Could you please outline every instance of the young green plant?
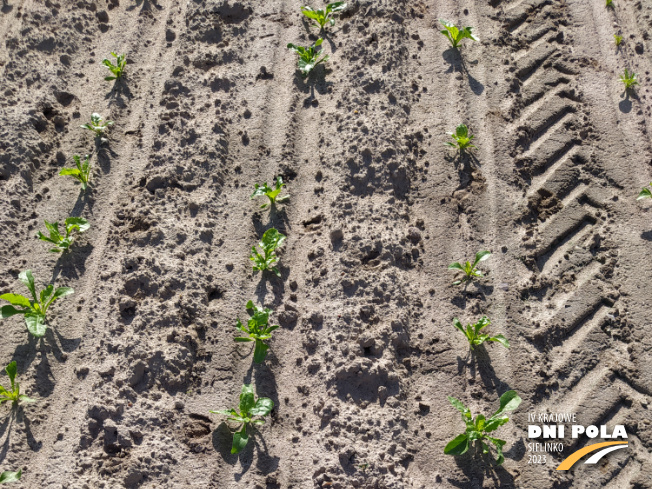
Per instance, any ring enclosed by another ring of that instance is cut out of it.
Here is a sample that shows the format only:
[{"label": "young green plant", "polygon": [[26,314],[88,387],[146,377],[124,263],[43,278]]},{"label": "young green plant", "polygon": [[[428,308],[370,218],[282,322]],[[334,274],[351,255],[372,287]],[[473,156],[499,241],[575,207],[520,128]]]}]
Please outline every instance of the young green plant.
[{"label": "young green plant", "polygon": [[606,0],[606,7],[613,7],[613,0]]},{"label": "young green plant", "polygon": [[16,361],[13,361],[7,365],[5,369],[9,377],[11,385],[10,390],[0,385],[0,405],[6,402],[11,402],[14,406],[21,402],[36,402],[27,396],[20,393],[20,385],[15,380],[17,372],[17,365]]},{"label": "young green plant", "polygon": [[448,38],[453,48],[457,49],[459,44],[462,40],[466,38],[470,39],[474,41],[479,41],[479,39],[472,34],[472,27],[467,27],[460,29],[453,24],[445,20],[440,19],[440,23],[446,28],[440,31],[440,32]]},{"label": "young green plant", "polygon": [[471,411],[461,402],[457,399],[449,396],[448,399],[451,404],[462,413],[462,417],[466,425],[466,431],[456,437],[447,444],[444,450],[444,454],[455,455],[461,455],[467,452],[473,441],[479,442],[483,454],[489,453],[489,447],[485,441],[493,443],[496,449],[498,455],[496,461],[498,465],[502,464],[504,460],[502,449],[506,441],[489,436],[488,433],[492,432],[509,421],[509,417],[504,414],[504,413],[516,410],[522,401],[515,391],[511,390],[504,393],[500,398],[500,407],[490,418],[486,419],[484,415],[479,415],[473,418]]},{"label": "young green plant", "polygon": [[293,50],[299,55],[298,65],[299,69],[304,77],[309,75],[316,66],[321,63],[325,63],[329,58],[328,54],[320,58],[321,51],[317,51],[316,48],[322,44],[323,39],[319,38],[311,47],[304,47],[289,43],[286,48]]},{"label": "young green plant", "polygon": [[91,116],[91,122],[81,125],[80,127],[88,130],[94,132],[96,137],[101,138],[104,134],[108,127],[115,123],[112,121],[106,121],[105,123],[103,117],[97,113],[93,113]]},{"label": "young green plant", "polygon": [[637,198],[637,200],[639,200],[647,198],[652,198],[652,181],[650,184],[650,188],[646,187],[643,188],[639,194]]},{"label": "young green plant", "polygon": [[44,222],[47,229],[50,235],[49,237],[39,231],[37,237],[41,240],[49,242],[55,245],[55,246],[49,250],[56,253],[68,251],[73,243],[75,238],[75,233],[83,233],[89,229],[90,225],[86,219],[79,217],[70,217],[65,220],[65,237],[59,231],[59,222],[49,223],[46,219]]},{"label": "young green plant", "polygon": [[621,44],[623,40],[623,37],[619,35],[615,34],[613,36],[614,38],[616,47],[619,47]]},{"label": "young green plant", "polygon": [[28,331],[35,337],[43,337],[47,331],[46,320],[46,314],[48,309],[55,300],[69,295],[74,293],[74,289],[67,287],[60,287],[55,289],[52,284],[48,285],[37,297],[33,275],[30,269],[19,274],[19,279],[29,290],[32,296],[33,300],[18,294],[9,293],[0,295],[0,299],[8,301],[11,305],[5,305],[0,310],[2,318],[7,318],[17,314],[23,314]]},{"label": "young green plant", "polygon": [[254,262],[253,269],[254,272],[260,271],[263,272],[269,270],[273,272],[278,276],[281,276],[280,270],[275,266],[278,261],[276,250],[287,237],[280,233],[274,228],[269,228],[263,235],[258,245],[264,254],[259,253],[254,245],[252,248],[252,253],[249,259]]},{"label": "young green plant", "polygon": [[20,480],[22,476],[22,470],[17,471],[19,472],[14,472],[6,471],[1,473],[0,476],[0,484],[2,484],[16,482],[20,481]]},{"label": "young green plant", "polygon": [[264,341],[272,338],[271,333],[280,327],[277,325],[268,326],[269,315],[272,311],[268,308],[256,307],[251,299],[246,305],[246,309],[250,316],[245,327],[238,317],[237,321],[236,328],[245,334],[246,336],[234,338],[235,342],[255,342],[254,351],[254,362],[259,364],[264,361],[269,347]]},{"label": "young green plant", "polygon": [[475,258],[473,263],[466,261],[464,265],[463,265],[458,262],[453,263],[447,267],[451,270],[461,271],[465,275],[459,280],[454,282],[453,285],[458,285],[471,280],[475,277],[484,277],[483,273],[477,269],[477,265],[481,262],[489,258],[492,254],[488,251],[481,251],[475,254]]},{"label": "young green plant", "polygon": [[235,409],[226,410],[210,411],[211,413],[229,416],[228,420],[243,424],[240,429],[233,434],[231,453],[234,454],[240,453],[246,446],[249,440],[247,429],[249,424],[261,425],[265,423],[265,419],[252,419],[255,417],[264,417],[270,414],[274,407],[274,402],[268,398],[259,398],[255,401],[253,389],[251,385],[245,384],[242,388],[240,396],[239,408],[239,412]]},{"label": "young green plant", "polygon": [[269,186],[266,182],[263,185],[255,184],[255,189],[251,197],[251,200],[259,196],[267,196],[271,202],[261,205],[260,208],[263,209],[268,206],[273,207],[276,202],[282,202],[290,197],[286,196],[279,197],[280,191],[281,193],[283,187],[287,185],[283,183],[281,176],[278,176],[276,180],[275,184],[273,188]]},{"label": "young green plant", "polygon": [[126,66],[126,55],[122,54],[116,54],[115,52],[111,52],[111,54],[115,59],[115,65],[111,60],[107,58],[103,59],[102,63],[111,71],[112,75],[105,77],[105,81],[117,80],[121,78],[124,74],[124,70]]},{"label": "young green plant", "polygon": [[335,23],[333,14],[340,12],[346,8],[347,4],[343,1],[339,1],[327,4],[325,9],[318,9],[316,10],[307,6],[302,7],[301,12],[307,17],[315,21],[314,25],[319,27],[322,31],[328,22],[332,27]]},{"label": "young green plant", "polygon": [[471,142],[474,138],[474,136],[469,134],[468,128],[465,124],[461,124],[456,127],[455,132],[450,134],[455,141],[456,142],[446,142],[446,145],[453,147],[461,153],[464,153],[466,150],[476,148],[476,146],[472,145]]},{"label": "young green plant", "polygon": [[464,334],[467,339],[472,350],[486,341],[497,342],[507,348],[511,347],[508,341],[501,333],[491,338],[488,334],[481,334],[480,331],[489,325],[491,322],[488,317],[484,316],[475,324],[467,324],[466,329],[457,317],[453,319],[453,325]]},{"label": "young green plant", "polygon": [[70,175],[76,180],[80,182],[82,190],[86,190],[88,186],[90,177],[90,159],[89,155],[85,155],[85,160],[82,164],[80,157],[74,154],[73,159],[77,168],[64,168],[60,171],[59,175]]},{"label": "young green plant", "polygon": [[629,72],[628,69],[625,69],[624,74],[620,76],[620,80],[625,86],[625,90],[628,91],[632,89],[636,85],[638,85],[637,74],[633,72]]}]

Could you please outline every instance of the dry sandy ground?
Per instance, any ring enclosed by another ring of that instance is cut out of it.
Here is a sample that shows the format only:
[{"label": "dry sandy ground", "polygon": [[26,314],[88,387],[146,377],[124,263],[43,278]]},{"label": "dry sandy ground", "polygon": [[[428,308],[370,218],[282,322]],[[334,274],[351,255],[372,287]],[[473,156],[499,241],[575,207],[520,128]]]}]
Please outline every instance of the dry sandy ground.
[{"label": "dry sandy ground", "polygon": [[[332,60],[306,81],[296,74],[296,56],[285,47],[288,42],[308,43],[316,37],[299,13],[300,0],[78,0],[8,0],[0,11],[0,200],[0,291],[25,293],[17,274],[30,267],[40,283],[74,286],[75,294],[52,307],[48,335],[38,342],[28,336],[20,316],[1,321],[0,365],[16,359],[23,389],[40,401],[15,411],[4,405],[0,427],[0,470],[24,468],[24,488],[542,488],[652,488],[652,372],[649,309],[651,302],[652,204],[634,198],[651,179],[652,3],[647,0],[615,0],[612,11],[600,0],[353,0],[323,43]],[[606,458],[599,466],[580,465],[568,473],[555,471],[558,462],[579,446],[573,443],[546,465],[527,464],[527,412],[577,412],[582,424],[626,424],[631,447]],[[505,465],[497,468],[489,457],[443,455],[444,444],[463,430],[462,419],[445,398],[453,394],[477,412],[492,412],[500,394],[511,388],[519,391],[524,403],[497,435],[507,440]],[[277,405],[241,456],[231,455],[229,425],[208,410],[234,406],[244,380]],[[275,309],[271,320],[279,323],[266,364],[253,366],[250,346],[233,343],[236,317],[244,318],[248,299]],[[67,256],[54,256],[35,236],[45,219],[61,221],[71,215],[86,217],[93,225]],[[272,225],[288,236],[281,257],[282,277],[253,275],[248,250]],[[492,318],[491,333],[504,333],[513,344],[509,351],[494,343],[471,356],[464,338],[452,326],[453,316],[469,322],[484,314]],[[448,264],[491,249],[486,278],[463,288],[453,286]],[[278,176],[285,179],[290,200],[270,213],[249,199],[254,185]],[[93,154],[93,186],[86,194],[57,172],[76,154]],[[478,142],[474,157],[456,158],[443,144],[459,122],[467,122]],[[439,17],[473,27],[481,42],[465,42],[460,56],[439,33]],[[100,62],[111,50],[128,53],[128,78],[114,88]],[[91,134],[79,128],[94,111],[115,121],[107,144],[95,145]],[[637,96],[625,97],[618,76],[627,67],[641,75]],[[620,50],[613,45],[615,32],[626,38]]]}]

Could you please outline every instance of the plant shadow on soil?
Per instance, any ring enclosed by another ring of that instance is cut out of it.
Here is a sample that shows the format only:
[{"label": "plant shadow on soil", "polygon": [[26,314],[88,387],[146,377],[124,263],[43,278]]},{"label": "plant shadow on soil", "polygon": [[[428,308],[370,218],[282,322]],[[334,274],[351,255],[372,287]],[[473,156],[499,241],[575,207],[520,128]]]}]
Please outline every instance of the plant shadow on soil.
[{"label": "plant shadow on soil", "polygon": [[630,89],[631,90],[625,90],[621,96],[625,98],[619,102],[619,108],[621,112],[627,114],[631,112],[632,108],[632,100],[640,101],[639,97],[634,91]]},{"label": "plant shadow on soil", "polygon": [[458,173],[458,176],[460,183],[456,190],[460,190],[466,188],[474,181],[473,174],[474,170],[481,168],[481,165],[477,157],[473,153],[466,151],[461,153],[457,151],[454,155],[449,154],[444,157],[447,162],[453,163]]},{"label": "plant shadow on soil", "polygon": [[[451,300],[451,304],[455,305],[463,310],[466,310],[468,300],[474,298],[480,301],[486,301],[486,297],[491,295],[495,287],[482,285],[473,280],[466,282],[465,283],[461,294],[456,294]],[[470,283],[474,285],[475,290],[471,291],[467,290]],[[489,272],[485,272],[485,277],[489,276]],[[459,275],[457,275],[455,280],[459,279]]]},{"label": "plant shadow on soil", "polygon": [[115,81],[109,93],[106,94],[105,98],[108,102],[109,107],[116,105],[121,109],[127,108],[127,104],[123,97],[123,95],[130,101],[133,97],[133,95],[129,88],[127,75],[115,80]]},{"label": "plant shadow on soil", "polygon": [[323,64],[318,65],[305,79],[299,70],[296,71],[294,82],[295,86],[302,92],[309,95],[303,102],[304,108],[317,107],[319,106],[319,102],[315,95],[315,91],[320,95],[325,95],[334,84],[331,82],[327,82],[325,77],[333,71],[329,69]]},{"label": "plant shadow on soil", "polygon": [[[50,352],[59,363],[65,362],[67,358],[67,354],[77,349],[81,341],[81,338],[71,339],[64,338],[59,332],[49,326],[44,338],[35,338],[30,333],[27,344],[20,345],[15,349],[12,360],[17,362],[21,372],[27,371],[35,359],[38,353],[40,353],[40,364],[36,367],[37,373],[36,378],[38,379],[35,388],[40,398],[45,398],[49,396],[53,393],[55,385],[53,381],[54,377],[48,356]],[[38,349],[36,343],[40,343]]]},{"label": "plant shadow on soil", "polygon": [[226,422],[222,422],[214,431],[212,437],[212,443],[216,452],[220,454],[223,460],[228,464],[234,466],[239,459],[241,467],[241,472],[234,474],[235,481],[238,482],[250,468],[254,460],[254,448],[256,451],[256,467],[264,476],[277,470],[280,461],[279,457],[270,455],[267,445],[261,432],[252,425],[248,427],[249,441],[244,450],[237,454],[231,454],[231,450],[233,433]]},{"label": "plant shadow on soil", "polygon": [[140,12],[147,12],[151,11],[153,6],[159,10],[161,10],[164,8],[158,4],[157,0],[135,0],[135,5],[132,5],[126,8],[127,11],[131,11],[136,9],[140,7]]},{"label": "plant shadow on soil", "polygon": [[86,261],[91,254],[94,248],[89,242],[80,246],[74,246],[72,250],[63,253],[58,259],[54,267],[50,284],[54,284],[62,272],[64,277],[70,279],[78,279],[85,274],[86,268]]},{"label": "plant shadow on soil", "polygon": [[[468,69],[467,64],[459,49],[456,49],[451,47],[442,53],[443,58],[450,66],[446,73],[450,73],[459,72],[467,76],[469,86],[475,95],[481,95],[485,89],[484,85],[472,76]],[[472,63],[477,63],[477,61]]]},{"label": "plant shadow on soil", "polygon": [[[492,487],[509,488],[516,488],[514,477],[505,469],[502,466],[496,465],[493,453],[483,454],[476,442],[464,455],[454,457],[455,462],[467,478],[467,481],[462,481],[450,478],[447,479],[451,486],[466,489],[478,487],[485,487],[484,479],[489,479],[493,482]],[[504,451],[505,458],[512,458],[511,453],[514,447],[511,447],[509,451]],[[525,448],[521,439],[517,444],[523,445],[523,454]]]},{"label": "plant shadow on soil", "polygon": [[641,233],[641,238],[648,241],[652,241],[652,230],[650,231],[646,231]]},{"label": "plant shadow on soil", "polygon": [[0,464],[4,463],[9,449],[12,428],[16,422],[16,424],[22,425],[26,436],[26,440],[29,446],[33,451],[38,452],[43,444],[36,440],[31,430],[31,422],[27,416],[22,405],[16,405],[18,406],[12,405],[10,413],[6,417],[4,421],[0,425],[0,440],[6,435],[5,441],[0,448]]},{"label": "plant shadow on soil", "polygon": [[485,347],[485,343],[476,347],[472,352],[470,349],[465,358],[457,356],[458,366],[458,375],[465,376],[467,367],[472,378],[474,379],[478,373],[487,390],[493,390],[499,395],[512,389],[509,385],[499,379],[491,363],[491,359],[489,354]]}]

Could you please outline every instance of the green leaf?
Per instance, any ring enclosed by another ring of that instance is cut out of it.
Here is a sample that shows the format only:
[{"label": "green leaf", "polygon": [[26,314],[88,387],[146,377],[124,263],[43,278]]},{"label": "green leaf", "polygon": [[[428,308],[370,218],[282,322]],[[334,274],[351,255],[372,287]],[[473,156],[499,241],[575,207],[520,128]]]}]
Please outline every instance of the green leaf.
[{"label": "green leaf", "polygon": [[56,289],[53,296],[50,300],[46,306],[46,310],[52,302],[60,298],[70,295],[74,293],[74,289],[69,287],[61,287]]},{"label": "green leaf", "polygon": [[327,5],[326,9],[331,12],[333,13],[341,11],[346,8],[347,5],[345,1],[337,1],[339,2],[334,2]]},{"label": "green leaf", "polygon": [[29,333],[38,338],[43,337],[47,331],[47,327],[45,324],[45,318],[42,314],[29,312],[25,314],[25,320],[27,327]]},{"label": "green leaf", "polygon": [[450,455],[460,455],[465,454],[469,447],[469,442],[467,434],[460,434],[452,440],[445,446],[444,453]]},{"label": "green leaf", "polygon": [[29,311],[25,310],[19,310],[10,305],[6,305],[1,308],[0,307],[1,317],[4,318],[8,318],[14,315],[19,314],[24,314]]},{"label": "green leaf", "polygon": [[479,263],[486,260],[491,256],[491,252],[489,251],[481,251],[476,254],[474,263],[473,264],[474,267]]},{"label": "green leaf", "polygon": [[476,431],[481,432],[484,430],[485,426],[486,419],[484,415],[480,414],[476,417],[475,422]]},{"label": "green leaf", "polygon": [[463,326],[459,320],[458,318],[454,318],[453,321],[453,325],[459,330],[466,336],[467,336],[467,334]]},{"label": "green leaf", "polygon": [[497,465],[501,465],[504,461],[504,458],[502,450],[503,446],[507,443],[505,441],[500,439],[494,438],[488,436],[485,438],[490,441],[495,445],[498,456],[496,461]]},{"label": "green leaf", "polygon": [[501,334],[499,334],[494,337],[488,338],[488,341],[497,342],[498,342],[506,348],[510,348],[510,345],[508,340]]},{"label": "green leaf", "polygon": [[247,425],[245,424],[240,432],[235,432],[233,436],[233,440],[231,452],[233,454],[237,454],[245,448],[248,442],[248,436],[246,431]]},{"label": "green leaf", "polygon": [[262,341],[257,339],[255,342],[254,358],[254,362],[259,364],[264,361],[267,354],[267,350],[270,348]]},{"label": "green leaf", "polygon": [[490,320],[487,316],[483,316],[475,325],[475,332],[477,333],[483,329],[490,324]]},{"label": "green leaf", "polygon": [[1,473],[0,476],[0,484],[15,482],[19,481],[21,478],[22,474],[22,470],[17,471],[19,472],[14,472],[6,471]]},{"label": "green leaf", "polygon": [[646,198],[652,198],[652,189],[646,187],[642,189],[637,198],[637,200],[640,200]]},{"label": "green leaf", "polygon": [[234,338],[235,343],[236,342],[248,342],[255,341],[253,338],[247,337],[238,337]]},{"label": "green leaf", "polygon": [[244,384],[241,391],[240,398],[239,408],[241,414],[246,416],[249,415],[250,410],[255,404],[253,387],[249,384]]},{"label": "green leaf", "polygon": [[255,406],[251,409],[250,414],[253,416],[266,416],[270,414],[274,407],[274,403],[270,398],[260,397],[256,402]]},{"label": "green leaf", "polygon": [[13,387],[17,373],[17,365],[16,361],[12,361],[7,365],[5,369],[7,373],[11,383]]},{"label": "green leaf", "polygon": [[468,134],[468,129],[466,125],[465,124],[461,124],[456,127],[456,134],[457,138],[467,138]]},{"label": "green leaf", "polygon": [[0,299],[8,301],[11,305],[20,306],[30,309],[31,307],[31,303],[29,299],[19,294],[8,293],[6,294],[0,295]]},{"label": "green leaf", "polygon": [[75,168],[64,168],[60,171],[59,175],[72,175],[77,177],[81,174],[80,170],[79,170]]},{"label": "green leaf", "polygon": [[455,398],[450,396],[446,397],[452,405],[462,413],[465,418],[470,419],[471,419],[472,416],[470,411],[462,402]]},{"label": "green leaf", "polygon": [[66,228],[68,229],[72,227],[76,227],[79,233],[82,233],[86,231],[90,228],[90,224],[86,219],[79,217],[70,217],[65,220]]},{"label": "green leaf", "polygon": [[25,395],[21,395],[20,394],[19,399],[21,402],[33,403],[37,402],[36,400],[32,399]]},{"label": "green leaf", "polygon": [[465,271],[463,266],[458,262],[455,262],[448,266],[448,269],[456,269],[464,272]]},{"label": "green leaf", "polygon": [[518,408],[522,400],[514,390],[510,390],[501,395],[500,400],[500,408],[492,415],[491,419],[495,418],[503,412],[513,411]]},{"label": "green leaf", "polygon": [[31,270],[27,270],[19,273],[19,280],[28,288],[31,293],[33,297],[34,301],[38,301],[35,289],[34,280],[33,274],[32,274]]},{"label": "green leaf", "polygon": [[208,412],[215,414],[220,414],[230,416],[236,416],[238,415],[234,408],[229,410],[212,410]]},{"label": "green leaf", "polygon": [[484,428],[484,432],[491,432],[501,426],[505,424],[509,421],[509,417],[505,415],[506,416],[502,416],[496,417],[492,416],[486,424]]},{"label": "green leaf", "polygon": [[40,292],[40,304],[43,308],[43,312],[45,313],[47,309],[46,305],[47,301],[50,297],[51,296],[54,289],[54,285],[50,284],[47,287]]},{"label": "green leaf", "polygon": [[320,22],[320,20],[323,16],[324,15],[320,16],[317,12],[313,11],[310,7],[303,7],[305,8],[301,11],[305,16],[309,18],[317,21]]}]

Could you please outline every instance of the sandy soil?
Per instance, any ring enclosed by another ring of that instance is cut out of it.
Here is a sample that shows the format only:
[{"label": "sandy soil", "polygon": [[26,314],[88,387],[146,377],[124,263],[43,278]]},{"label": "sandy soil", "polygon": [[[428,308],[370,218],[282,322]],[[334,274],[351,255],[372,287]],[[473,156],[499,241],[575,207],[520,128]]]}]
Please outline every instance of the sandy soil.
[{"label": "sandy soil", "polygon": [[[353,0],[323,43],[332,60],[306,81],[296,74],[296,56],[285,47],[288,42],[307,43],[316,37],[299,13],[300,0],[78,0],[8,0],[0,11],[0,200],[0,292],[25,293],[17,274],[30,267],[39,281],[74,287],[76,294],[52,307],[48,335],[40,342],[29,337],[19,316],[1,321],[0,365],[16,359],[23,390],[40,401],[13,412],[3,406],[0,427],[0,470],[24,468],[23,487],[36,488],[540,488],[652,488],[652,372],[649,309],[651,301],[652,205],[634,198],[652,178],[651,103],[652,3],[618,0],[610,11],[601,0]],[[626,424],[631,448],[609,457],[599,467],[579,466],[569,473],[526,462],[527,412],[578,412],[585,424]],[[497,469],[490,458],[443,455],[444,444],[463,430],[462,421],[445,396],[456,396],[477,412],[492,412],[500,393],[517,389],[524,403],[498,434],[507,441],[505,464]],[[230,427],[209,410],[234,406],[244,381],[277,405],[241,456],[230,455]],[[248,299],[275,309],[271,319],[279,324],[266,364],[252,366],[251,347],[234,343],[236,317],[244,318]],[[86,217],[93,225],[67,256],[54,256],[35,236],[45,219],[61,221],[70,215]],[[281,257],[282,277],[252,275],[249,249],[269,226],[288,235]],[[495,344],[473,356],[451,319],[476,320],[484,313],[492,319],[491,333],[503,332],[513,344],[509,351]],[[447,264],[490,249],[486,280],[455,288]],[[270,213],[249,199],[254,185],[278,176],[285,179],[290,200]],[[93,154],[93,186],[86,194],[57,172],[76,154]],[[438,32],[439,17],[473,27],[481,42],[465,43],[460,56]],[[456,159],[443,144],[459,122],[467,122],[477,141],[475,156]],[[114,90],[100,61],[112,50],[128,54],[128,76]],[[80,127],[94,111],[114,121],[107,144],[97,145]],[[640,74],[638,97],[624,97],[618,75],[627,67]],[[614,47],[614,32],[625,37],[621,50]]]}]

